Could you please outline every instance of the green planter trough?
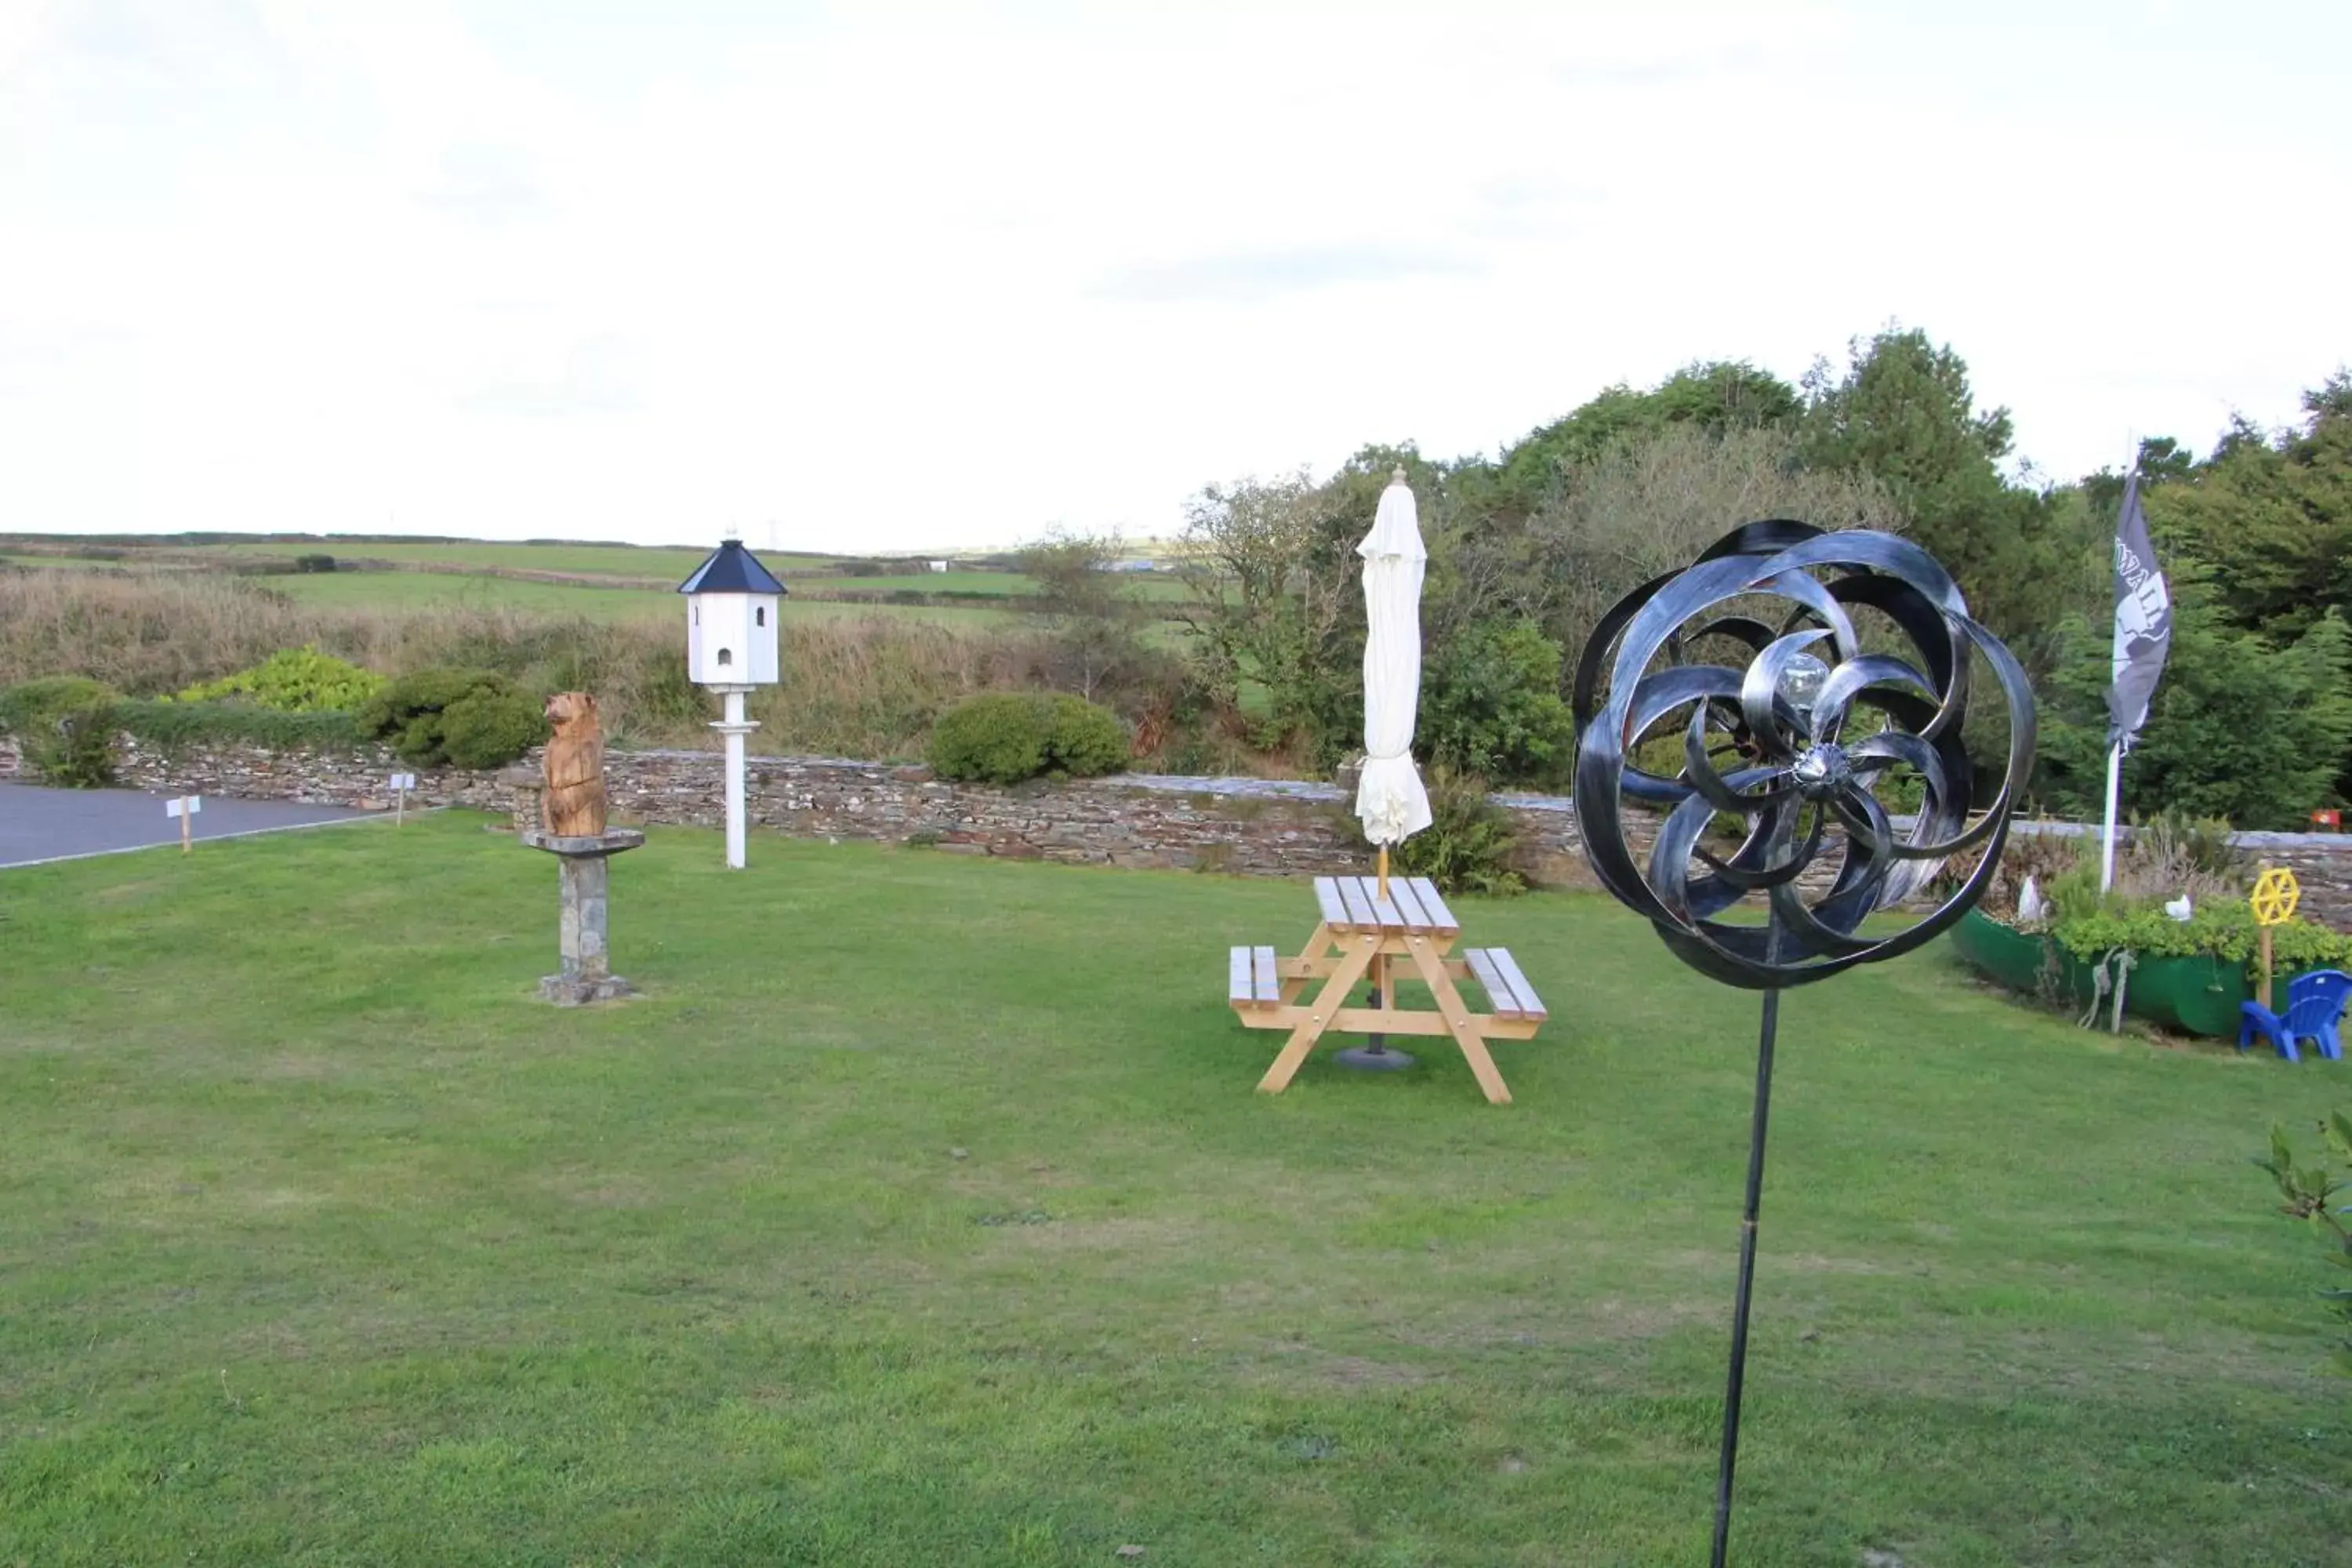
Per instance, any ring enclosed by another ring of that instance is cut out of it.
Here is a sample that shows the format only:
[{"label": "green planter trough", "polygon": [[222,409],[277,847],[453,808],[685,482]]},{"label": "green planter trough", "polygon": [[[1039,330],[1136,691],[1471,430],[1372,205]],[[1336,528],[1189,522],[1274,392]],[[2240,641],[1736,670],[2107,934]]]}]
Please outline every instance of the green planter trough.
[{"label": "green planter trough", "polygon": [[[2241,1005],[2253,997],[2243,966],[2225,958],[2200,956],[2139,959],[2128,972],[2126,1013],[2172,1031],[2199,1036],[2234,1038],[2238,1032]],[[2094,967],[2065,953],[2045,934],[2023,932],[1970,909],[1950,932],[1954,948],[1969,965],[2010,988],[2032,994],[2049,994],[2086,1008],[2096,992]],[[2276,994],[2283,993],[2292,975],[2284,971],[2275,977]]]}]

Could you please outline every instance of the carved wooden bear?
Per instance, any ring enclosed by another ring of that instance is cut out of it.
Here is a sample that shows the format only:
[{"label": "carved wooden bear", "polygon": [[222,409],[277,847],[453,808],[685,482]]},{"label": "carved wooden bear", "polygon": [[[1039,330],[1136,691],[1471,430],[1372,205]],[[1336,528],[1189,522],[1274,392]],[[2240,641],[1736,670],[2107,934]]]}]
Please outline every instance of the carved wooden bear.
[{"label": "carved wooden bear", "polygon": [[607,798],[604,774],[604,742],[594,697],[583,692],[562,692],[547,698],[544,711],[553,731],[544,755],[543,829],[553,836],[593,837],[605,832]]}]

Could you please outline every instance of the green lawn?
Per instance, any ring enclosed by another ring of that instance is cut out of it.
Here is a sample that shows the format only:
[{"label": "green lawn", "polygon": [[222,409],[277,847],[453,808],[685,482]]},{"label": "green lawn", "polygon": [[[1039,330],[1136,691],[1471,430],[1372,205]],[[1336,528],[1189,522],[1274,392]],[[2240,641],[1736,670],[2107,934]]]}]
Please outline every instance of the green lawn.
[{"label": "green lawn", "polygon": [[[1496,1047],[1517,1103],[1490,1109],[1446,1049],[1404,1076],[1364,1079],[1317,1061],[1280,1100],[1252,1093],[1275,1037],[1240,1029],[1222,1001],[1228,942],[1302,939],[1312,901],[1298,885],[981,862],[931,851],[754,839],[751,871],[727,874],[714,834],[669,830],[614,866],[614,953],[646,998],[583,1015],[531,999],[554,946],[553,871],[473,816],[441,816],[0,873],[0,1563],[1098,1564],[1134,1543],[1153,1565],[1685,1563],[1704,1561],[1756,1006],[1686,974],[1634,921],[1593,897],[1465,905],[1474,938],[1510,945],[1555,1012],[1541,1040]],[[2345,1069],[2113,1039],[2011,1005],[1931,952],[1786,998],[1736,1551],[1740,1563],[2340,1563],[2352,1508],[2352,1404],[2326,1373],[2316,1242],[2268,1213],[2265,1131],[2352,1100]]]}]

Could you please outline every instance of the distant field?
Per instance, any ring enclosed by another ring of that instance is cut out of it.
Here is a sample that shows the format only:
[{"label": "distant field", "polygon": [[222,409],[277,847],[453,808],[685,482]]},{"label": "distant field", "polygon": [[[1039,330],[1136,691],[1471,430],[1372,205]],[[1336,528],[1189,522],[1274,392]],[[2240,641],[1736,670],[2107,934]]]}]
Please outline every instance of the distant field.
[{"label": "distant field", "polygon": [[[1013,597],[1035,593],[1035,580],[1017,572],[951,571],[945,573],[918,573],[880,576],[831,577],[811,584],[819,590],[904,591],[989,595]],[[1171,600],[1183,596],[1185,585],[1170,575],[1135,574],[1122,578],[1123,590],[1130,598],[1148,602]],[[790,566],[779,566],[778,570],[790,580]]]},{"label": "distant field", "polygon": [[[157,568],[205,569],[196,561],[207,557],[226,563],[323,553],[343,562],[391,562],[456,570],[342,572],[269,577],[268,585],[305,603],[336,605],[495,604],[606,619],[667,612],[673,605],[667,593],[647,584],[682,581],[708,553],[700,548],[588,544],[333,540],[249,541],[191,545],[161,539],[109,540],[126,558],[112,562],[0,552],[0,559],[46,568],[139,566],[149,551],[178,558],[152,563]],[[761,557],[802,595],[793,613],[803,616],[859,607],[818,604],[835,593],[953,595],[1004,600],[1003,612],[978,606],[868,606],[896,614],[972,624],[1001,621],[1019,612],[1015,602],[1037,592],[1034,580],[1020,573],[964,569],[938,573],[916,570],[856,576],[810,575],[848,558],[835,555],[760,551]],[[1122,581],[1123,594],[1132,601],[1159,605],[1183,597],[1185,586],[1169,575],[1137,574]],[[628,586],[532,582],[489,573],[538,572],[627,581]]]},{"label": "distant field", "polygon": [[[1035,582],[1023,574],[1004,572],[951,571],[945,573],[924,572],[877,576],[831,577],[812,581],[812,587],[820,591],[844,591],[949,593],[1011,597],[1031,594],[1035,590]],[[790,583],[790,566],[779,565],[776,570]]]},{"label": "distant field", "polygon": [[[261,580],[266,586],[304,604],[351,606],[416,607],[433,605],[513,607],[603,620],[675,616],[681,614],[679,596],[669,591],[577,586],[510,578],[404,572],[358,572],[275,576]],[[1015,618],[1013,612],[984,608],[882,605],[833,603],[787,597],[784,607],[785,621],[864,616],[916,618],[965,626],[1001,624]]]},{"label": "distant field", "polygon": [[[322,541],[303,542],[256,542],[199,547],[223,555],[286,557],[303,553],[326,553],[341,559],[425,563],[615,576],[682,579],[709,553],[708,550],[692,548],[475,542],[457,543]],[[790,561],[804,566],[831,562],[830,556],[787,556],[778,552],[772,558],[780,563]]]},{"label": "distant field", "polygon": [[509,606],[599,619],[632,618],[676,612],[678,596],[657,590],[577,586],[507,578],[413,572],[385,571],[282,575],[254,580],[266,587],[304,604],[347,606],[412,607],[440,604]]}]

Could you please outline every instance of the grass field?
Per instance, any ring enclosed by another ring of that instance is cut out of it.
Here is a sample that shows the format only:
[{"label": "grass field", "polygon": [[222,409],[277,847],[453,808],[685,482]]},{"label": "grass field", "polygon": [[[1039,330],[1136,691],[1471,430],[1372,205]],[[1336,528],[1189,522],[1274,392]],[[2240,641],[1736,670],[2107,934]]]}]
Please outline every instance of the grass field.
[{"label": "grass field", "polygon": [[100,563],[68,558],[0,553],[0,563],[34,568],[48,569],[64,568],[88,568]]},{"label": "grass field", "polygon": [[[814,591],[851,590],[974,594],[1016,597],[1035,592],[1034,580],[1022,574],[1010,572],[953,571],[942,574],[913,574],[882,576],[844,577],[812,580],[808,586]],[[1188,591],[1183,584],[1171,575],[1133,574],[1120,579],[1126,595],[1141,603],[1166,602],[1183,598]]]},{"label": "grass field", "polygon": [[[455,603],[538,608],[601,619],[621,618],[668,602],[667,592],[646,585],[657,581],[682,581],[708,552],[700,550],[624,545],[318,541],[236,542],[194,546],[161,544],[174,555],[216,557],[223,563],[323,552],[349,560],[393,561],[478,572],[370,571],[269,577],[268,584],[307,603],[383,607]],[[801,615],[828,613],[811,607],[833,594],[907,592],[984,596],[1013,601],[1034,592],[1034,582],[1020,573],[958,569],[940,574],[915,571],[865,576],[798,576],[843,558],[762,552],[763,558],[799,593]],[[887,605],[890,611],[952,624],[979,625],[1002,620],[982,605]],[[1138,575],[1123,584],[1128,596],[1145,605],[1182,599],[1186,587],[1171,577]],[[625,579],[628,586],[537,582],[488,574],[520,570]],[[137,565],[136,556],[116,563],[0,552],[0,561],[56,568]]]},{"label": "grass field", "polygon": [[[384,571],[273,576],[263,580],[266,586],[304,604],[394,608],[442,605],[501,606],[601,619],[682,617],[681,600],[676,592],[570,585],[509,578],[430,573]],[[955,625],[996,625],[1013,618],[1013,612],[982,606],[859,605],[787,596],[783,608],[784,623],[828,616],[902,616]]]},{"label": "grass field", "polygon": [[[613,870],[615,960],[649,994],[586,1015],[530,999],[553,954],[554,878],[544,861],[457,815],[1,873],[0,1563],[1096,1564],[1139,1544],[1143,1565],[1685,1563],[1704,1560],[1756,1004],[1689,977],[1613,905],[1566,895],[1464,907],[1475,939],[1509,944],[1554,1009],[1543,1039],[1496,1049],[1517,1104],[1486,1107],[1457,1058],[1432,1045],[1409,1074],[1361,1079],[1318,1061],[1278,1100],[1251,1092],[1273,1047],[1223,1005],[1225,945],[1303,938],[1311,900],[1298,885],[981,862],[925,851],[754,839],[751,871],[725,873],[715,835],[664,830]],[[2268,1213],[2264,1131],[2352,1100],[2343,1071],[2086,1034],[1982,992],[1934,951],[1786,999],[1736,1552],[1742,1564],[2340,1563],[2352,1500],[2352,1411],[2324,1360],[2315,1238]]]},{"label": "grass field", "polygon": [[[324,541],[308,543],[265,542],[221,544],[204,548],[227,555],[283,557],[320,552],[349,559],[439,563],[639,578],[667,578],[682,581],[709,552],[709,549],[595,544]],[[830,563],[835,556],[794,555],[760,551],[763,560],[772,556],[781,571]]]},{"label": "grass field", "polygon": [[815,591],[852,590],[872,592],[908,591],[925,593],[948,593],[1016,597],[1034,592],[1034,581],[1024,575],[1011,572],[951,571],[945,573],[916,573],[873,576],[848,576],[811,580],[809,586]]}]

